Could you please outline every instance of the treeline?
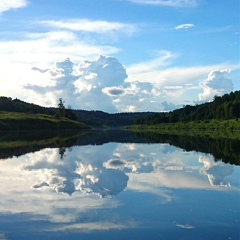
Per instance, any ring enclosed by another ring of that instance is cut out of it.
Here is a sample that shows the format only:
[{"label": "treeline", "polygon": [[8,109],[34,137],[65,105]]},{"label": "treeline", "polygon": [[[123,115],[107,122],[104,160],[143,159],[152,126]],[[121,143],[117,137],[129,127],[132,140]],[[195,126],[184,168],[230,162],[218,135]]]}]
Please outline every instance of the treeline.
[{"label": "treeline", "polygon": [[68,109],[63,106],[64,101],[61,98],[59,103],[60,107],[56,108],[52,107],[52,108],[43,107],[35,104],[25,102],[18,99],[14,99],[7,97],[0,97],[0,112],[10,112],[25,113],[40,114],[44,114],[58,117],[61,116],[68,118],[72,120],[78,121],[87,125],[95,127],[104,127],[102,126],[111,127],[120,127],[128,125],[134,125],[138,119],[143,118],[148,118],[154,115],[156,112],[148,112],[126,113],[120,113],[110,114],[105,112],[99,111],[92,111],[80,110]]},{"label": "treeline", "polygon": [[[5,112],[25,113],[38,114],[44,114],[48,115],[55,116],[58,118],[60,117],[60,110],[63,110],[60,108],[49,108],[40,106],[32,103],[28,103],[18,99],[13,99],[9,97],[2,97],[4,96],[0,97],[0,111]],[[68,109],[64,109],[64,110],[61,117],[65,117],[72,120],[77,120],[77,118],[73,113],[72,111]]]},{"label": "treeline", "polygon": [[211,102],[193,106],[187,105],[180,109],[178,109],[168,113],[158,113],[154,115],[149,118],[143,118],[136,121],[136,124],[144,124],[151,125],[163,123],[173,123],[182,122],[199,121],[216,119],[217,120],[223,120],[236,119],[240,118],[240,91],[236,91],[222,96],[215,96],[213,101]]},{"label": "treeline", "polygon": [[9,97],[2,97],[4,96],[0,97],[0,111],[11,112],[24,113],[43,114],[53,115],[57,112],[55,111],[54,111],[49,108],[42,107],[31,103],[27,103],[16,98],[17,99],[13,99]]},{"label": "treeline", "polygon": [[124,113],[117,113],[111,114],[104,112],[100,111],[96,111],[76,110],[72,110],[75,115],[77,116],[78,120],[79,121],[93,127],[101,127],[105,126],[106,127],[120,127],[130,125],[132,125],[136,123],[138,119],[143,118],[148,118],[157,113],[153,112],[144,112]]}]

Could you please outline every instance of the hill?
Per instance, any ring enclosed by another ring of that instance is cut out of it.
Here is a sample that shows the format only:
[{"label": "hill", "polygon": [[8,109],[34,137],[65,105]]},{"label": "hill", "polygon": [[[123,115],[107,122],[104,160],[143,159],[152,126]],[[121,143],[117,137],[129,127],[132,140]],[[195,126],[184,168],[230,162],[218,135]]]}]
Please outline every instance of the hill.
[{"label": "hill", "polygon": [[[64,113],[63,117],[80,122],[93,127],[120,127],[137,124],[138,125],[153,125],[170,123],[176,125],[178,123],[200,122],[200,125],[204,124],[211,120],[238,120],[240,117],[240,90],[223,95],[222,97],[214,96],[214,101],[193,106],[187,105],[182,108],[166,113],[147,112],[125,113],[116,113],[112,114],[100,111],[91,111],[71,109],[64,109]],[[6,97],[0,97],[0,111],[37,114],[46,114],[52,116],[58,115],[59,109],[57,108],[49,108],[30,103],[27,103],[18,99],[13,99]]]},{"label": "hill", "polygon": [[132,125],[136,123],[138,119],[143,118],[147,118],[152,116],[157,113],[153,112],[137,112],[131,113],[133,112],[125,113],[115,113],[111,114],[104,112],[100,111],[96,111],[76,110],[72,110],[73,112],[77,117],[78,121],[80,121],[88,125],[96,127],[120,127],[130,125]]},{"label": "hill", "polygon": [[[75,109],[65,109],[64,117],[74,120],[78,121],[87,125],[97,127],[120,127],[135,124],[138,119],[143,118],[147,118],[153,116],[156,112],[150,112],[128,113],[120,113],[110,114],[105,112],[99,111],[73,110]],[[44,114],[54,116],[58,113],[58,108],[50,108],[44,107],[34,104],[25,102],[18,99],[14,99],[2,96],[0,99],[0,112],[12,112],[23,113],[40,114]]]}]

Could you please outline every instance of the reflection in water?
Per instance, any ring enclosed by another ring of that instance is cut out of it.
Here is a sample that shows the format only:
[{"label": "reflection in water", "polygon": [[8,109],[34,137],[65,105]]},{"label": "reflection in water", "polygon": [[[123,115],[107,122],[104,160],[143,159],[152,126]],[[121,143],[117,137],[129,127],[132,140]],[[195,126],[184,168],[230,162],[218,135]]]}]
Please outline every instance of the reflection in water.
[{"label": "reflection in water", "polygon": [[[41,182],[33,185],[33,188],[38,190],[47,188],[48,187],[55,190],[57,192],[61,192],[70,195],[76,191],[80,191],[84,193],[93,193],[97,194],[101,197],[112,196],[116,195],[125,189],[127,185],[128,177],[124,172],[116,169],[108,169],[102,166],[96,165],[91,164],[91,160],[86,163],[81,162],[87,156],[82,156],[81,150],[80,152],[76,151],[73,152],[74,156],[72,156],[71,152],[66,153],[66,149],[58,151],[60,157],[56,154],[56,150],[47,150],[48,158],[46,158],[46,155],[41,153],[37,158],[37,161],[32,161],[32,163],[23,167],[23,170],[30,172],[34,174],[41,172]],[[64,153],[65,157],[63,159]]]},{"label": "reflection in water", "polygon": [[63,159],[65,151],[66,153],[66,148],[64,147],[60,147],[59,150],[59,154],[62,161]]},{"label": "reflection in water", "polygon": [[[209,135],[207,138],[205,135],[194,134],[190,132],[186,132],[183,134],[174,134],[154,132],[141,132],[137,134],[151,142],[164,143],[168,143],[186,150],[187,151],[196,151],[213,155],[216,161],[221,161],[232,164],[236,165],[240,165],[240,139],[234,135],[234,132],[224,133],[222,137],[220,137],[218,132],[208,132],[210,131],[204,132],[199,133]],[[230,135],[227,137],[228,133]]]},{"label": "reflection in water", "polygon": [[232,175],[233,171],[233,166],[228,164],[224,164],[221,162],[214,162],[211,158],[211,157],[204,156],[200,156],[199,158],[199,162],[202,163],[203,163],[204,167],[202,168],[201,173],[206,174],[208,177],[209,181],[212,186],[219,186],[230,187],[230,182],[225,179],[228,176]]},{"label": "reflection in water", "polygon": [[124,190],[128,186],[129,175],[133,179],[146,184],[149,191],[153,186],[152,178],[158,184],[157,189],[160,186],[166,187],[187,188],[209,188],[203,180],[199,176],[192,174],[198,169],[199,173],[207,175],[211,186],[230,186],[230,183],[225,178],[233,173],[233,165],[225,164],[221,162],[214,162],[213,157],[204,155],[199,156],[200,167],[196,165],[192,166],[186,165],[185,161],[191,156],[197,159],[192,153],[188,154],[164,144],[154,144],[150,145],[138,144],[107,144],[100,146],[90,146],[76,147],[70,151],[64,148],[58,149],[49,149],[41,151],[34,155],[35,159],[23,166],[22,170],[28,174],[38,175],[41,180],[33,185],[33,189],[43,190],[47,188],[70,195],[77,191],[87,194],[93,193],[99,195],[100,197],[115,196]]},{"label": "reflection in water", "polygon": [[[11,235],[22,233],[21,237],[12,239],[35,239],[41,232],[43,239],[50,235],[52,239],[75,239],[80,239],[128,239],[131,233],[137,239],[159,239],[159,235],[164,239],[176,239],[181,230],[188,231],[186,239],[191,239],[201,232],[214,232],[212,228],[219,228],[218,233],[222,231],[223,239],[237,237],[238,229],[235,225],[239,225],[240,209],[237,205],[239,194],[239,167],[221,162],[215,162],[213,156],[191,151],[187,152],[167,144],[116,143],[112,142],[101,145],[90,145],[55,148],[48,148],[16,158],[16,157],[0,162],[0,195],[1,199],[0,212],[0,238],[6,239]],[[11,218],[15,228],[8,227],[6,219]],[[25,238],[26,230],[34,236]],[[204,239],[212,239],[213,235],[209,238],[205,235]],[[23,212],[25,221],[21,218]],[[100,235],[107,232],[109,235]],[[17,222],[22,222],[21,227]]]}]

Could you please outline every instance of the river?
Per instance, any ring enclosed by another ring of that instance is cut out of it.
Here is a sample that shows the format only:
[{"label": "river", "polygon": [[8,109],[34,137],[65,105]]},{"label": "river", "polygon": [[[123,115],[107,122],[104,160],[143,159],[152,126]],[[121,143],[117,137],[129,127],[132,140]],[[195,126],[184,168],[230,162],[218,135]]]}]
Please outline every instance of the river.
[{"label": "river", "polygon": [[[170,240],[175,239],[218,239],[240,239],[240,177],[239,152],[229,155],[227,150],[218,153],[221,158],[216,158],[216,148],[213,153],[209,152],[209,142],[203,151],[204,140],[185,143],[186,147],[180,146],[184,141],[184,137],[175,141],[178,145],[166,138],[147,137],[142,135],[129,134],[118,132],[104,133],[98,132],[84,135],[61,143],[37,144],[31,140],[24,146],[18,147],[16,139],[7,141],[8,148],[2,143],[0,151],[0,239],[106,239],[147,239],[151,240],[158,239]],[[232,146],[239,144],[235,142]]]}]

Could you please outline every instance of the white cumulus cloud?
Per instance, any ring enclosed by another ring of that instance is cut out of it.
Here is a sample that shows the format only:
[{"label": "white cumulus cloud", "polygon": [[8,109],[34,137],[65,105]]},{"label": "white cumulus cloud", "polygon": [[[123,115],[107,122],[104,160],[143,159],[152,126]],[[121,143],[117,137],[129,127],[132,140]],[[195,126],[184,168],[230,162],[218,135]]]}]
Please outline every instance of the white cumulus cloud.
[{"label": "white cumulus cloud", "polygon": [[[26,84],[24,89],[30,90],[34,93],[29,95],[28,101],[33,100],[39,104],[50,106],[56,106],[59,98],[63,98],[67,104],[77,109],[94,110],[100,110],[108,112],[120,112],[153,111],[170,111],[180,107],[185,104],[194,103],[199,95],[202,101],[206,97],[213,96],[222,92],[227,92],[232,89],[231,81],[227,84],[219,83],[226,79],[218,78],[226,73],[226,71],[212,72],[209,76],[208,80],[199,83],[210,70],[214,66],[186,68],[171,68],[170,63],[174,56],[170,52],[165,52],[158,57],[148,62],[139,63],[129,67],[127,69],[114,57],[105,56],[101,55],[97,58],[93,60],[84,60],[79,62],[73,61],[68,58],[63,61],[58,61],[47,69],[43,69],[36,66],[32,68],[36,75],[36,79],[45,79],[45,82],[39,80],[38,84]],[[199,94],[201,88],[204,88],[204,94]],[[193,99],[188,98],[190,93]],[[192,82],[191,86],[188,85]]]},{"label": "white cumulus cloud", "polygon": [[[67,105],[70,105],[74,108],[90,110],[101,110],[109,112],[117,112],[117,108],[113,105],[112,100],[108,95],[104,93],[108,89],[122,84],[127,77],[125,68],[119,62],[115,57],[100,56],[94,60],[88,60],[82,61],[78,64],[73,62],[68,58],[62,61],[56,62],[53,66],[48,69],[33,68],[34,71],[45,79],[46,79],[47,85],[43,86],[42,85],[30,84],[25,85],[25,89],[31,90],[35,95],[38,94],[41,104],[54,106],[61,96],[65,101]],[[116,88],[115,91],[109,91],[113,94],[117,93]]]},{"label": "white cumulus cloud", "polygon": [[1,0],[0,3],[0,13],[2,13],[8,11],[12,9],[22,8],[27,6],[28,3],[27,0]]},{"label": "white cumulus cloud", "polygon": [[[178,96],[182,90],[181,88],[159,88],[148,82],[128,82],[126,70],[124,66],[114,57],[100,56],[94,60],[87,60],[76,63],[72,61],[68,58],[62,61],[57,62],[47,69],[42,69],[38,67],[33,67],[32,69],[37,79],[45,79],[45,82],[39,80],[38,84],[25,84],[24,89],[28,91],[29,101],[33,100],[42,105],[52,106],[56,106],[59,98],[63,98],[66,104],[71,106],[72,108],[90,110],[100,110],[108,112],[125,112],[148,111],[169,111],[178,107],[167,99],[174,94],[174,97]],[[149,71],[149,66],[146,65],[145,71]],[[152,64],[155,65],[154,61]]]},{"label": "white cumulus cloud", "polygon": [[[198,98],[202,101],[209,101],[215,94],[227,93],[233,90],[232,81],[223,77],[227,74],[228,70],[223,70],[218,74],[211,69],[220,69],[229,68],[236,70],[240,67],[236,65],[225,64],[201,66],[179,67],[173,67],[173,61],[177,56],[171,52],[165,51],[161,51],[157,57],[148,61],[138,63],[127,67],[127,71],[128,77],[125,81],[138,86],[141,84],[146,86],[151,84],[152,88],[146,91],[143,87],[139,88],[149,95],[142,95],[141,99],[145,101],[139,101],[139,105],[146,101],[154,111],[169,111],[186,104],[194,104]],[[209,82],[216,82],[215,87],[207,81],[203,81],[210,72],[212,73],[208,76],[213,79]],[[204,93],[200,94],[203,87]],[[152,108],[153,104],[156,108]],[[141,92],[139,89],[137,93]]]},{"label": "white cumulus cloud", "polygon": [[202,101],[207,101],[212,100],[215,95],[221,96],[223,94],[231,92],[233,89],[233,84],[232,80],[226,77],[227,74],[231,72],[230,71],[229,69],[226,69],[222,70],[218,70],[212,71],[208,74],[208,78],[200,83],[200,87],[203,89],[203,93],[199,94],[199,100]]}]

